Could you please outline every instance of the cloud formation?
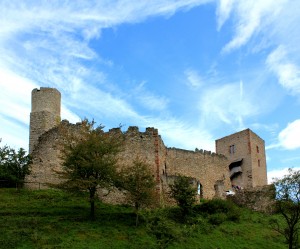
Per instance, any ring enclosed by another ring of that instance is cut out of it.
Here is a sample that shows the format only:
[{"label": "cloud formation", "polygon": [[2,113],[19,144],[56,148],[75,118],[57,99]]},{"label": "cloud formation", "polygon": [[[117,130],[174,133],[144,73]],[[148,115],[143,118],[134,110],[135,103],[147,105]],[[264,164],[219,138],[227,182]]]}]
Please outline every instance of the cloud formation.
[{"label": "cloud formation", "polygon": [[188,69],[184,71],[184,75],[185,74],[187,81],[186,79],[186,84],[192,89],[196,89],[204,85],[204,82],[202,78],[198,73],[196,70],[190,69]]},{"label": "cloud formation", "polygon": [[229,125],[236,130],[240,129],[244,129],[244,119],[258,114],[265,109],[257,107],[254,96],[252,96],[251,91],[247,89],[247,94],[244,94],[244,85],[241,81],[240,83],[231,83],[220,85],[213,86],[208,88],[203,91],[202,96],[198,104],[198,107],[207,126],[219,125],[220,121],[221,123]]},{"label": "cloud formation", "polygon": [[[105,2],[101,1],[82,1],[78,0],[72,1],[28,1],[21,3],[13,0],[9,1],[4,0],[0,2],[1,15],[0,20],[2,27],[0,31],[0,64],[1,68],[0,75],[0,86],[6,91],[1,97],[1,114],[2,123],[12,127],[10,119],[17,119],[23,131],[28,127],[30,108],[30,94],[32,89],[41,86],[49,86],[58,88],[62,94],[62,118],[75,122],[86,116],[100,120],[117,117],[118,120],[126,120],[130,123],[143,124],[142,120],[148,120],[147,124],[155,125],[169,131],[171,124],[162,118],[158,120],[158,117],[146,117],[138,113],[128,100],[126,94],[117,86],[106,77],[105,68],[113,66],[113,61],[103,59],[90,45],[91,39],[99,39],[103,29],[112,28],[125,23],[136,23],[153,16],[163,16],[168,17],[179,11],[184,11],[199,5],[211,2],[210,0],[179,0],[129,1],[125,0]],[[168,108],[168,99],[144,88],[140,91],[138,99],[140,104],[151,110],[164,111]],[[25,145],[19,141],[27,141],[27,134],[15,139],[12,137],[20,135],[1,127],[1,134],[7,134],[7,140],[20,145]],[[175,123],[180,124],[179,120],[174,119]],[[76,115],[72,110],[78,111]],[[17,117],[14,113],[20,113]]]},{"label": "cloud formation", "polygon": [[266,63],[269,69],[276,75],[277,75],[279,82],[282,86],[283,87],[292,94],[296,95],[300,94],[300,67],[299,67],[295,64],[293,62],[289,61],[286,49],[281,45],[282,46],[278,46],[275,50],[271,52],[267,58]]},{"label": "cloud formation", "polygon": [[[289,168],[282,168],[284,169],[279,169],[268,171],[268,184],[274,183],[273,182],[277,179],[279,179],[283,177],[289,173],[289,171],[288,173]],[[293,170],[300,170],[299,166],[298,168],[293,168]]]},{"label": "cloud formation", "polygon": [[227,43],[223,49],[223,52],[227,53],[239,48],[247,43],[252,37],[261,32],[265,32],[270,26],[268,25],[273,25],[275,21],[279,16],[282,9],[288,2],[288,0],[280,0],[276,1],[276,3],[272,0],[257,1],[249,0],[245,0],[241,1],[237,0],[220,0],[219,7],[217,13],[218,27],[221,28],[228,19],[230,14],[234,15],[235,24],[234,35],[232,39]]},{"label": "cloud formation", "polygon": [[290,149],[288,150],[300,148],[300,119],[298,119],[288,124],[287,127],[280,132],[278,137],[280,146],[285,149]]}]

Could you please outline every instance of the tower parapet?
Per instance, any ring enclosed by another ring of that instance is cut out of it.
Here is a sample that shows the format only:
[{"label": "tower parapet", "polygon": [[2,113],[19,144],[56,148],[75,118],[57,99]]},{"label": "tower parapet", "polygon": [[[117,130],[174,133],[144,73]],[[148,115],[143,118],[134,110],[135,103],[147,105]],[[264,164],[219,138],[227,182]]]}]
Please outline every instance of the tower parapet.
[{"label": "tower parapet", "polygon": [[39,89],[33,89],[32,92],[31,106],[30,121],[29,149],[29,153],[32,153],[33,150],[38,141],[39,137],[45,132],[59,124],[61,120],[61,94],[57,89],[53,88],[48,88],[42,87]]}]

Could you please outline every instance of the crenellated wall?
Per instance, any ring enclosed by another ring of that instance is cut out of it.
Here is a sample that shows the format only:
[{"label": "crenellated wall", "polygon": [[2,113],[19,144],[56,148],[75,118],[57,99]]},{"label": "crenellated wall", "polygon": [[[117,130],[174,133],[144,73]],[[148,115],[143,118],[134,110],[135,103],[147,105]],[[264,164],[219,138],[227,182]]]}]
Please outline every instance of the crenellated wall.
[{"label": "crenellated wall", "polygon": [[[156,187],[159,193],[168,191],[168,179],[173,177],[178,174],[187,175],[202,184],[203,198],[212,198],[216,196],[216,182],[222,182],[224,191],[230,188],[227,166],[228,162],[224,156],[202,150],[192,151],[184,150],[173,148],[167,148],[164,144],[156,128],[148,128],[143,132],[139,131],[138,127],[133,126],[123,133],[120,128],[109,129],[108,133],[122,133],[124,136],[124,145],[122,150],[119,155],[120,167],[124,167],[132,164],[135,159],[140,158],[150,165],[152,172],[157,184]],[[60,153],[62,146],[63,133],[76,133],[80,127],[80,123],[76,124],[71,124],[64,119],[60,124],[41,135],[38,141],[38,145],[32,153],[33,161],[32,172],[25,181],[29,182],[26,187],[33,188],[46,188],[48,183],[57,183],[59,180],[55,171],[61,170],[61,162]],[[115,203],[120,197],[116,193],[116,198],[110,196],[106,198],[109,202]]]},{"label": "crenellated wall", "polygon": [[231,185],[229,176],[228,165],[228,161],[226,157],[222,155],[203,150],[191,151],[173,148],[167,148],[166,167],[165,171],[167,175],[173,175],[180,174],[194,178],[202,185],[203,197],[204,198],[210,199],[214,197],[221,197],[218,192],[220,191],[219,188],[223,188],[224,194],[226,190],[230,189]]},{"label": "crenellated wall", "polygon": [[[243,166],[243,179],[245,187],[250,186],[263,185],[266,179],[266,170],[264,144],[262,140],[254,133],[249,130],[246,130],[218,140],[216,142],[216,147],[218,154],[203,150],[198,150],[192,151],[175,148],[167,148],[157,130],[151,126],[144,131],[139,131],[139,127],[131,126],[125,132],[118,128],[109,129],[108,133],[112,135],[119,132],[124,138],[124,145],[119,157],[119,163],[120,167],[125,167],[132,164],[134,160],[138,158],[143,160],[150,166],[153,176],[156,181],[156,189],[161,197],[161,201],[167,201],[168,184],[172,182],[178,174],[184,175],[192,178],[195,183],[201,186],[201,197],[209,199],[216,197],[224,197],[225,191],[231,189],[231,184],[229,166],[232,161],[242,157],[245,163]],[[32,111],[30,117],[30,152],[33,158],[32,173],[26,178],[27,188],[46,188],[48,183],[56,183],[60,181],[55,171],[60,171],[62,162],[61,155],[62,146],[65,134],[72,134],[76,136],[81,128],[81,123],[72,124],[65,120],[60,123],[60,94],[56,89],[48,88],[41,88],[40,90],[34,89],[32,93]],[[105,200],[112,203],[117,203],[124,202],[124,195],[117,191],[105,197]],[[236,151],[234,155],[228,154],[228,146],[236,144]],[[247,155],[256,150],[255,155],[252,153],[252,158]],[[248,160],[253,160],[252,164],[246,162]],[[258,162],[260,163],[257,167],[253,164]]]}]

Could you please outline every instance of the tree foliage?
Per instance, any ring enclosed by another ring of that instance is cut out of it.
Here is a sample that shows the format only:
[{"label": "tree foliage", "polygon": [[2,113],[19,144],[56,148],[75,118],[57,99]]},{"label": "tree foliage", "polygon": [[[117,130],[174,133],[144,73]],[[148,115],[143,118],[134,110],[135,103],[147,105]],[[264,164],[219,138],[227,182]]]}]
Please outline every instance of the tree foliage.
[{"label": "tree foliage", "polygon": [[8,186],[16,186],[17,189],[23,186],[26,175],[30,174],[30,167],[31,159],[29,155],[26,155],[26,151],[22,148],[20,148],[17,152],[16,150],[5,145],[6,146],[0,147],[0,180],[8,182]]},{"label": "tree foliage", "polygon": [[121,183],[122,188],[126,191],[126,196],[129,203],[134,205],[135,209],[136,217],[136,225],[138,225],[138,215],[140,208],[151,205],[155,200],[155,181],[151,171],[151,166],[146,163],[138,158],[133,161],[133,165],[122,169],[120,173]]},{"label": "tree foliage", "polygon": [[191,179],[188,177],[180,175],[177,175],[176,180],[175,178],[174,184],[170,185],[170,196],[176,201],[182,212],[183,216],[187,215],[192,209],[192,207],[195,202],[196,195],[197,191],[197,189],[191,185]]},{"label": "tree foliage", "polygon": [[103,126],[94,127],[95,123],[84,120],[82,122],[80,131],[74,135],[66,134],[65,146],[64,147],[62,159],[63,159],[62,171],[57,172],[63,180],[63,182],[55,186],[67,190],[89,192],[90,210],[91,219],[95,219],[95,204],[96,192],[98,188],[110,190],[113,185],[116,174],[117,156],[121,149],[122,142],[121,135],[108,134],[103,131]]},{"label": "tree foliage", "polygon": [[276,179],[275,183],[276,191],[276,203],[278,211],[284,218],[285,224],[280,224],[277,220],[273,221],[276,230],[285,236],[286,241],[289,246],[289,249],[299,248],[298,234],[299,232],[300,208],[300,171],[295,171],[289,168],[289,173],[280,179]]}]

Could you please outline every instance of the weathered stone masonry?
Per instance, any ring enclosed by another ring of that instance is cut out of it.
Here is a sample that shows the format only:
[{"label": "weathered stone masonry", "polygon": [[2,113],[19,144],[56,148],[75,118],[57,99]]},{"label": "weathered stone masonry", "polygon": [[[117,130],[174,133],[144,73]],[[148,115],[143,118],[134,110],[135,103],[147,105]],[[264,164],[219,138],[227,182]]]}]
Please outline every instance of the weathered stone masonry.
[{"label": "weathered stone masonry", "polygon": [[[166,147],[156,128],[148,128],[143,132],[139,131],[138,127],[129,127],[124,134],[125,139],[124,148],[120,155],[122,165],[129,165],[138,157],[146,161],[150,166],[157,184],[157,190],[163,196],[167,189],[168,183],[174,179],[175,174],[182,174],[191,177],[201,188],[202,197],[206,198],[221,197],[231,187],[230,172],[229,167],[231,161],[221,153],[218,154],[207,151],[200,150],[192,151]],[[60,181],[52,169],[58,170],[61,168],[60,147],[62,136],[61,131],[64,130],[76,134],[76,131],[80,128],[80,124],[71,124],[67,121],[60,122],[60,95],[56,89],[46,88],[41,88],[40,90],[34,89],[32,92],[32,111],[30,117],[30,151],[33,158],[32,173],[26,178],[28,188],[36,188],[47,187],[46,183],[52,183]],[[119,202],[121,197],[116,194],[107,197],[107,201],[112,202]],[[264,178],[261,180],[253,170],[253,177],[258,177],[258,180],[252,185],[265,185]],[[227,141],[217,146],[217,151],[228,146]],[[114,128],[108,132],[121,132],[120,128]],[[265,163],[260,166],[265,168]],[[236,143],[237,149],[240,145]]]}]

